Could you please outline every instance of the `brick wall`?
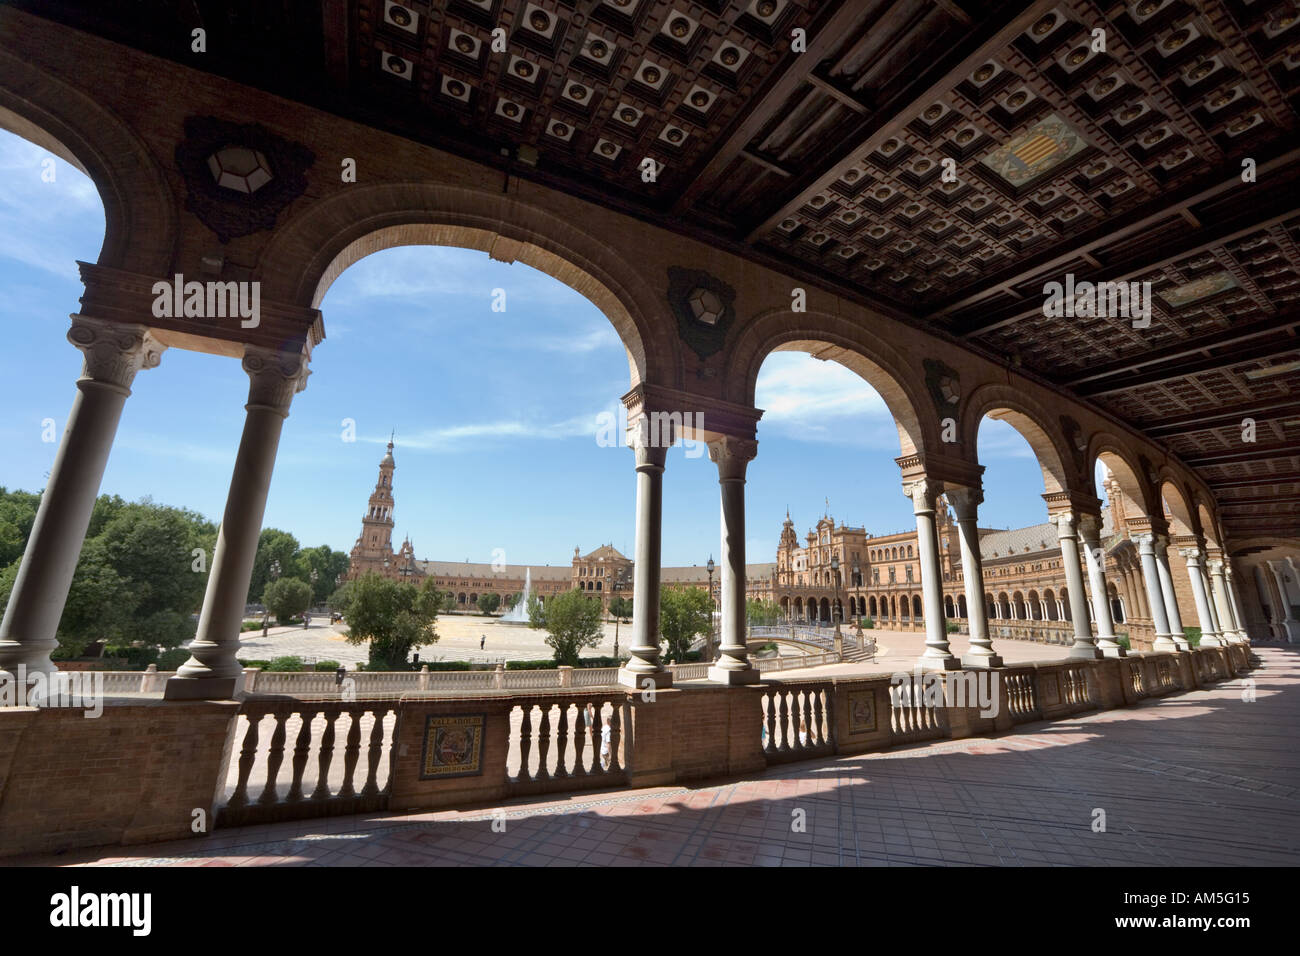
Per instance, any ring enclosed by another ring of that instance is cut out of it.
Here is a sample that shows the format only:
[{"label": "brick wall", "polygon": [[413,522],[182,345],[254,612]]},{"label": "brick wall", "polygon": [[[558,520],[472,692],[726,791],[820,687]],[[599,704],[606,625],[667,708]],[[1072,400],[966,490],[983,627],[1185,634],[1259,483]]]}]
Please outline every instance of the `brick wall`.
[{"label": "brick wall", "polygon": [[87,718],[82,710],[70,708],[0,708],[0,853],[48,852],[83,846],[139,843],[193,836],[194,810],[203,809],[210,830],[220,789],[224,787],[238,703],[226,702],[146,702],[105,706],[99,718]]}]

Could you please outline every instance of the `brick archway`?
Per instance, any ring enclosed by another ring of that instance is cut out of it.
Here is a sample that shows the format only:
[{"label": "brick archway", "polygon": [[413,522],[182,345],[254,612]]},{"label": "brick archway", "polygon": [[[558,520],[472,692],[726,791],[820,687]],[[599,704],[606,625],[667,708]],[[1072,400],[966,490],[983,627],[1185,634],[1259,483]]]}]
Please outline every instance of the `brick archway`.
[{"label": "brick archway", "polygon": [[330,285],[350,265],[372,253],[403,245],[443,245],[482,250],[500,261],[525,263],[567,285],[591,301],[611,322],[627,350],[631,384],[675,382],[680,364],[679,344],[664,333],[663,303],[636,267],[611,252],[610,246],[551,213],[508,196],[428,182],[352,186],[333,197],[318,201],[279,227],[259,258],[254,275],[263,281],[264,297],[317,309]]}]

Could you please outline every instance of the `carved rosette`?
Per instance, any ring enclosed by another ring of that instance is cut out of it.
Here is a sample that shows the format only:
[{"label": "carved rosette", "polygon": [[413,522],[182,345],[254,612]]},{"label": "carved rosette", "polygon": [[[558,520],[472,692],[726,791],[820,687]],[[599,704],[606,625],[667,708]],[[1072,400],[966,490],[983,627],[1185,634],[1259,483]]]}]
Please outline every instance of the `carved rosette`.
[{"label": "carved rosette", "polygon": [[112,322],[75,314],[66,338],[85,355],[81,379],[112,385],[129,391],[136,373],[143,368],[155,368],[160,364],[161,356],[166,347],[159,342],[145,326]]},{"label": "carved rosette", "polygon": [[730,436],[724,436],[708,443],[710,459],[718,466],[720,480],[743,480],[748,463],[756,457],[758,441],[750,439],[743,439]]},{"label": "carved rosette", "polygon": [[286,414],[294,394],[304,390],[310,373],[307,356],[304,352],[292,353],[246,345],[242,366],[250,378],[249,405],[263,406]]}]

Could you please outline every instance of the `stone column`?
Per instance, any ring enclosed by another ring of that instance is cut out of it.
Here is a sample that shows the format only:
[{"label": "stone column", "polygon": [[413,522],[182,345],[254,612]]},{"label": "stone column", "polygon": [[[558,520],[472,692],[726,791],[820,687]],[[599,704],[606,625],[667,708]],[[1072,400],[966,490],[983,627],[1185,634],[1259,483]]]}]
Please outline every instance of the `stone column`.
[{"label": "stone column", "polygon": [[1275,639],[1286,640],[1286,632],[1283,622],[1284,618],[1276,597],[1273,585],[1273,577],[1269,563],[1265,561],[1262,565],[1256,564],[1253,569],[1257,596],[1262,610],[1267,608],[1269,615],[1267,623],[1269,630],[1269,640]]},{"label": "stone column", "polygon": [[708,444],[710,458],[718,466],[721,504],[721,577],[722,630],[718,661],[707,671],[709,680],[732,685],[758,683],[760,673],[748,659],[746,646],[745,475],[748,462],[756,456],[757,442],[728,436]]},{"label": "stone column", "polygon": [[924,479],[905,485],[904,493],[913,500],[918,532],[918,554],[922,581],[924,622],[926,633],[926,649],[918,663],[939,669],[960,669],[962,662],[951,653],[947,636],[942,600],[942,567],[938,546],[935,516],[935,498],[943,490],[940,484]]},{"label": "stone column", "polygon": [[58,671],[49,654],[58,645],[57,632],[121,414],[135,375],[140,369],[157,367],[164,348],[143,325],[117,323],[75,314],[66,338],[85,355],[72,407],[0,625],[0,674],[13,674],[21,664],[28,673],[51,674]]},{"label": "stone column", "polygon": [[1286,571],[1290,566],[1285,560],[1267,562],[1275,581],[1279,602],[1278,622],[1284,639],[1289,643],[1293,643],[1300,639],[1300,622],[1292,612],[1292,605],[1286,583]]},{"label": "stone column", "polygon": [[1190,646],[1186,639],[1168,560],[1168,537],[1161,535],[1156,535],[1154,545],[1154,549],[1161,597],[1169,627],[1169,633],[1178,650],[1188,650]]},{"label": "stone column", "polygon": [[1201,571],[1202,554],[1199,548],[1188,548],[1179,550],[1187,562],[1188,571],[1202,634],[1201,646],[1222,646],[1223,642],[1214,626]]},{"label": "stone column", "polygon": [[1219,637],[1223,643],[1225,636],[1222,622],[1220,618],[1220,610],[1216,603],[1210,577],[1208,573],[1208,555],[1203,553],[1200,571],[1200,575],[1204,591],[1206,595],[1209,612],[1214,631]]},{"label": "stone column", "polygon": [[964,667],[1002,667],[1003,659],[994,652],[988,628],[988,611],[984,598],[982,561],[977,528],[977,509],[982,500],[982,491],[978,488],[950,486],[945,489],[947,500],[952,504],[959,532],[964,590],[967,603],[967,614],[969,637],[969,651],[960,659]]},{"label": "stone column", "polygon": [[1080,558],[1076,515],[1071,512],[1060,512],[1052,518],[1057,527],[1062,556],[1075,641],[1068,655],[1072,658],[1096,659],[1102,657],[1091,631],[1091,623]]},{"label": "stone column", "polygon": [[1224,566],[1225,580],[1229,601],[1229,608],[1232,613],[1233,621],[1233,629],[1232,642],[1239,643],[1247,641],[1249,637],[1245,629],[1246,621],[1243,611],[1243,607],[1238,595],[1230,559],[1225,559]]},{"label": "stone column", "polygon": [[1207,559],[1206,568],[1210,578],[1211,588],[1210,592],[1220,624],[1220,634],[1225,644],[1233,642],[1234,634],[1233,612],[1230,602],[1225,579],[1225,561],[1220,557]]},{"label": "stone column", "polygon": [[195,638],[187,648],[192,655],[165,684],[164,699],[231,699],[243,692],[243,670],[237,660],[244,610],[282,427],[294,394],[305,388],[309,373],[307,353],[246,346],[242,364],[251,381],[246,416]]},{"label": "stone column", "polygon": [[1078,525],[1088,571],[1089,584],[1091,588],[1094,619],[1097,625],[1097,647],[1105,657],[1126,657],[1126,650],[1116,641],[1104,571],[1104,552],[1100,543],[1100,517],[1092,514],[1082,514],[1079,519]]},{"label": "stone column", "polygon": [[629,661],[619,671],[619,684],[642,689],[647,678],[652,679],[654,688],[661,689],[671,686],[672,674],[661,665],[659,624],[660,604],[662,513],[662,481],[667,451],[672,439],[666,442],[651,433],[647,419],[642,417],[629,432],[634,434],[632,444],[636,459],[637,485],[633,631]]},{"label": "stone column", "polygon": [[1153,645],[1153,651],[1174,651],[1178,649],[1169,630],[1170,625],[1166,613],[1166,608],[1160,582],[1160,577],[1156,559],[1154,534],[1148,533],[1132,534],[1131,538],[1137,546],[1142,568],[1142,574],[1153,628],[1156,636]]}]

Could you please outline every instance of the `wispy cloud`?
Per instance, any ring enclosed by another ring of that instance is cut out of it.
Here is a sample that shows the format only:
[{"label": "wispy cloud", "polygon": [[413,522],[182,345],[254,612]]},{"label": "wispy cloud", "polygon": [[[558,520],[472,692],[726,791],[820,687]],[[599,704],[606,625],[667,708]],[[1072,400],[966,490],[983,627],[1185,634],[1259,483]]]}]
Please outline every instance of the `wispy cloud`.
[{"label": "wispy cloud", "polygon": [[1025,438],[1011,425],[1004,421],[987,418],[980,423],[977,441],[977,453],[980,459],[984,461],[1000,458],[1037,459],[1035,454]]},{"label": "wispy cloud", "polygon": [[[400,443],[403,448],[424,451],[467,451],[493,447],[509,441],[551,441],[578,438],[597,439],[597,411],[565,419],[548,421],[542,420],[506,419],[491,421],[463,423],[427,429],[401,436]],[[388,436],[360,437],[363,442],[375,444],[387,444]]]},{"label": "wispy cloud", "polygon": [[[0,137],[0,177],[8,186],[0,195],[0,257],[64,278],[77,278],[76,259],[95,260],[104,236],[104,222],[102,204],[93,183],[72,165],[43,149],[16,137]],[[52,161],[53,183],[42,180],[47,160]]]},{"label": "wispy cloud", "polygon": [[790,439],[889,449],[897,449],[898,435],[893,418],[883,400],[871,386],[850,370],[836,363],[817,360],[805,354],[778,352],[769,357],[763,366],[756,384],[756,404],[765,411],[759,431],[773,430]]}]

